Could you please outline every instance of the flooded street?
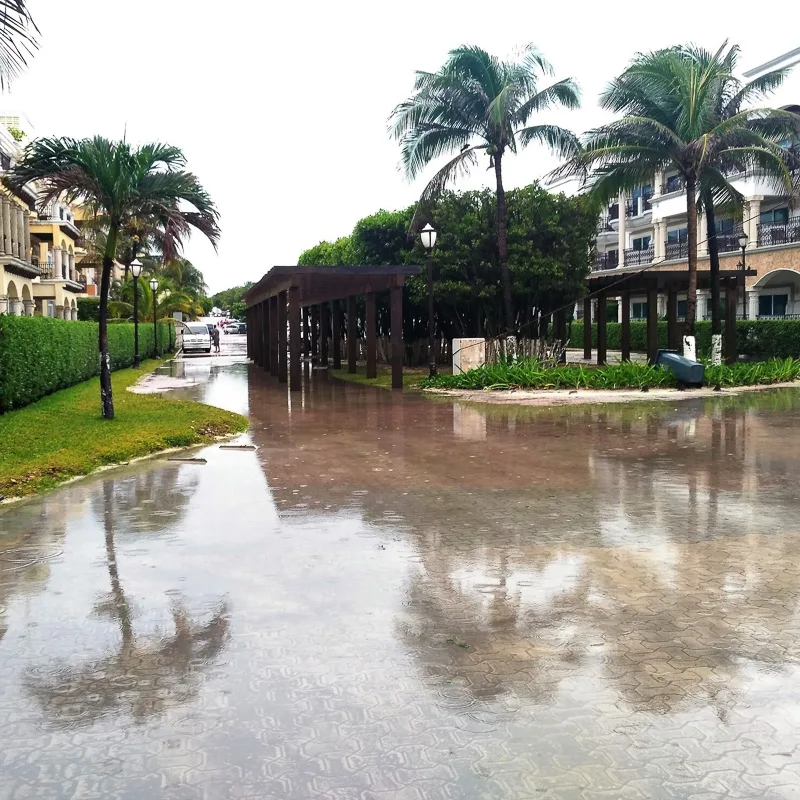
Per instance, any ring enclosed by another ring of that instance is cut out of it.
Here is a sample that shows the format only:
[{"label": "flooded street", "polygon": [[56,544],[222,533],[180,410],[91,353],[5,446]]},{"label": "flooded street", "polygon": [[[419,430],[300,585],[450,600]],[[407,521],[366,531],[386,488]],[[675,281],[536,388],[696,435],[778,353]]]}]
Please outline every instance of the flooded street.
[{"label": "flooded street", "polygon": [[238,357],[179,361],[171,371],[194,384],[174,392],[249,415],[251,432],[235,441],[257,450],[199,449],[207,464],[155,460],[110,471],[0,512],[0,799],[99,798],[695,798],[800,796],[800,463],[800,391],[783,390],[675,404],[555,409],[474,406],[337,383],[318,371],[298,395]]}]

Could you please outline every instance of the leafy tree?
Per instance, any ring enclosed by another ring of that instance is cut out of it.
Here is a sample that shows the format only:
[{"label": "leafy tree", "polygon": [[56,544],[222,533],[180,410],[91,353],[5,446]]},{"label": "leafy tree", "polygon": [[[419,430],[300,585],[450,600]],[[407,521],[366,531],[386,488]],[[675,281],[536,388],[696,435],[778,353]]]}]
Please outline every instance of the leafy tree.
[{"label": "leafy tree", "polygon": [[[714,55],[690,47],[675,47],[636,56],[625,72],[611,83],[601,96],[602,108],[625,115],[620,119],[590,132],[584,137],[581,150],[567,165],[566,170],[586,174],[592,169],[596,177],[590,195],[598,201],[607,201],[625,190],[650,182],[654,173],[673,169],[683,178],[686,188],[689,281],[686,317],[686,335],[693,337],[696,317],[697,262],[697,214],[698,192],[707,187],[714,196],[736,195],[725,176],[750,169],[783,176],[783,183],[788,188],[791,182],[782,151],[776,140],[780,132],[794,127],[796,115],[765,109],[742,110],[722,119],[719,101],[722,86],[733,87],[728,70],[730,63],[722,54],[724,47]],[[736,107],[746,99],[735,93],[729,99]]]},{"label": "leafy tree", "polygon": [[572,133],[555,125],[543,124],[527,125],[534,115],[556,105],[575,108],[579,105],[577,84],[570,78],[541,88],[541,77],[552,74],[552,67],[533,46],[528,46],[517,61],[502,61],[476,46],[464,46],[451,51],[442,69],[435,73],[417,72],[413,95],[395,108],[390,121],[390,133],[401,142],[401,161],[408,178],[413,179],[432,161],[447,153],[457,153],[436,174],[422,193],[423,202],[437,197],[451,181],[466,172],[477,163],[477,155],[483,151],[489,158],[489,167],[494,170],[496,183],[498,263],[503,291],[505,324],[508,331],[516,330],[511,273],[508,264],[508,218],[502,172],[503,157],[534,141],[543,143],[560,154],[574,153],[576,141]]},{"label": "leafy tree", "polygon": [[300,254],[298,261],[298,266],[332,266],[353,264],[357,263],[354,254],[350,237],[343,237],[333,242],[324,241]]},{"label": "leafy tree", "polygon": [[79,140],[64,137],[37,139],[27,147],[20,162],[8,173],[12,187],[19,188],[32,181],[38,181],[42,189],[41,204],[46,205],[61,197],[70,202],[80,201],[90,204],[105,222],[106,238],[102,260],[99,331],[101,403],[103,418],[112,419],[114,414],[107,335],[108,304],[113,265],[117,255],[120,234],[133,219],[156,219],[177,238],[183,238],[193,229],[201,231],[215,246],[219,238],[218,213],[210,197],[193,174],[185,170],[185,158],[178,148],[160,144],[147,144],[137,148],[124,141],[115,142],[101,137]]},{"label": "leafy tree", "polygon": [[409,228],[413,214],[413,208],[397,211],[382,210],[358,221],[350,237],[350,243],[354,263],[368,265],[396,265],[406,263],[408,254],[412,248],[413,241],[409,233]]},{"label": "leafy tree", "polygon": [[218,308],[231,310],[234,303],[241,302],[244,294],[254,283],[249,281],[242,285],[230,288],[217,293],[211,296],[212,305]]}]

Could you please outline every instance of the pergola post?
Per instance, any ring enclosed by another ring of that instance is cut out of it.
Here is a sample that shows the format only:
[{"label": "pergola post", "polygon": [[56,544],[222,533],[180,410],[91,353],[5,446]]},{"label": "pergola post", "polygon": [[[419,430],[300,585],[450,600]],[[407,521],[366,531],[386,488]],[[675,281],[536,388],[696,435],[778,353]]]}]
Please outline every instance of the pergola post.
[{"label": "pergola post", "polygon": [[622,294],[620,301],[622,303],[621,332],[621,357],[622,361],[630,361],[631,347],[631,336],[630,321],[631,301],[630,294],[626,292]]},{"label": "pergola post", "polygon": [[598,332],[597,345],[597,365],[607,365],[607,296],[604,290],[597,296],[597,328]]},{"label": "pergola post", "polygon": [[278,296],[272,296],[269,298],[270,338],[268,345],[270,350],[270,375],[277,377],[279,374],[279,340],[280,332],[278,309]]},{"label": "pergola post", "polygon": [[334,299],[333,304],[332,345],[333,345],[333,368],[337,370],[341,369],[341,333],[342,311],[340,302]]},{"label": "pergola post", "polygon": [[736,321],[737,311],[737,284],[735,280],[729,280],[725,285],[725,358],[727,364],[735,364],[738,358],[737,327]]},{"label": "pergola post", "polygon": [[301,347],[300,291],[298,286],[291,286],[288,293],[289,335],[289,369],[290,375],[289,382],[291,391],[300,391],[302,387]]},{"label": "pergola post", "polygon": [[311,353],[310,315],[310,309],[306,307],[301,310],[302,315],[303,339],[302,353],[304,357],[310,357]]},{"label": "pergola post", "polygon": [[254,329],[254,307],[247,307],[246,314],[247,329],[246,344],[246,352],[248,360],[253,360],[254,356],[253,351]]},{"label": "pergola post", "polygon": [[402,302],[403,292],[403,278],[399,275],[398,284],[390,288],[391,338],[392,389],[403,389],[403,306]]},{"label": "pergola post", "polygon": [[365,295],[366,309],[366,376],[368,379],[377,378],[377,348],[376,325],[376,298],[375,293],[371,292]]},{"label": "pergola post", "polygon": [[559,363],[566,363],[566,345],[567,347],[566,336],[567,332],[566,327],[566,314],[563,308],[556,311],[554,315],[554,339],[560,343],[561,347],[559,357]]},{"label": "pergola post", "polygon": [[654,286],[648,289],[647,296],[647,355],[649,363],[654,364],[657,356],[658,346],[658,289]]},{"label": "pergola post", "polygon": [[584,300],[583,325],[583,345],[584,349],[583,358],[587,360],[591,360],[592,354],[592,326],[591,322],[592,300],[589,295]]},{"label": "pergola post", "polygon": [[355,296],[348,296],[347,301],[347,345],[348,373],[355,374],[357,370],[357,331],[356,308],[356,300]]},{"label": "pergola post", "polygon": [[288,300],[286,291],[282,291],[278,293],[277,302],[278,340],[278,378],[280,382],[286,383],[288,379],[287,348],[287,304]]},{"label": "pergola post", "polygon": [[678,327],[678,300],[677,289],[673,286],[668,288],[667,299],[667,340],[669,349],[679,349],[679,343],[680,339]]},{"label": "pergola post", "polygon": [[329,304],[326,302],[321,304],[320,309],[320,361],[322,366],[328,368],[328,349],[330,325],[329,315]]},{"label": "pergola post", "polygon": [[268,300],[264,300],[260,305],[261,310],[262,328],[262,346],[261,344],[263,367],[266,371],[270,371],[271,363],[270,338],[270,323],[269,304]]},{"label": "pergola post", "polygon": [[311,352],[312,364],[319,364],[319,319],[320,315],[318,306],[312,306],[310,310],[311,336]]},{"label": "pergola post", "polygon": [[263,366],[263,307],[260,303],[255,306],[255,325],[256,333],[255,356],[255,363],[259,366]]}]

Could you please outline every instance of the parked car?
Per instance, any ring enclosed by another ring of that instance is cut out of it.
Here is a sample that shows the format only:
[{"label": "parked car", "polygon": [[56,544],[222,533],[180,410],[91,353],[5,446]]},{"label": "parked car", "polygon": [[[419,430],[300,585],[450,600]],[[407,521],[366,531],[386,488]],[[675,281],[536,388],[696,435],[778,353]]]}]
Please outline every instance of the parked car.
[{"label": "parked car", "polygon": [[194,322],[192,323],[184,323],[183,339],[182,350],[186,352],[201,350],[207,353],[211,353],[212,343],[210,334],[206,323]]},{"label": "parked car", "polygon": [[[225,326],[224,331],[227,334],[235,334],[242,333],[246,331],[246,325],[243,323],[233,322]],[[240,329],[244,326],[244,330]]]}]

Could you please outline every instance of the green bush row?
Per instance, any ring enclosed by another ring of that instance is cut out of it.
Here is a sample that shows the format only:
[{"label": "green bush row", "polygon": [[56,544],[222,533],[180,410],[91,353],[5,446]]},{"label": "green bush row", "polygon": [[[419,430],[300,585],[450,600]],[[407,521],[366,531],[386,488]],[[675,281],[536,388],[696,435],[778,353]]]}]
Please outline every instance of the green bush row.
[{"label": "green bush row", "polygon": [[[550,366],[534,359],[525,359],[512,363],[486,364],[465,373],[439,376],[423,380],[419,385],[423,388],[465,389],[508,389],[512,388],[537,389],[629,389],[655,388],[676,385],[675,376],[670,370],[657,366],[628,362],[597,367],[581,365]],[[787,358],[751,363],[706,367],[706,384],[729,386],[758,385],[796,381],[800,375],[800,359]]]},{"label": "green bush row", "polygon": [[[761,359],[768,358],[793,358],[800,357],[800,319],[793,320],[737,320],[737,349],[739,354]],[[696,322],[696,337],[699,357],[709,357],[711,352],[711,320],[705,320]],[[646,322],[631,321],[631,351],[645,353],[647,349]],[[609,350],[621,350],[621,323],[607,323],[607,345]],[[583,345],[583,321],[571,323],[570,330],[569,347],[581,349]],[[658,323],[659,347],[667,348],[667,322],[660,319]],[[597,324],[592,323],[592,347],[597,348]]]},{"label": "green bush row", "polygon": [[[93,322],[67,321],[43,317],[0,316],[0,413],[27,405],[50,393],[69,387],[99,374],[98,324]],[[134,325],[128,323],[108,326],[109,351],[112,371],[129,366],[133,363],[134,347]],[[141,359],[154,355],[154,331],[151,325],[139,325],[139,350]],[[174,346],[173,325],[161,323],[159,327],[159,351],[164,352]]]},{"label": "green bush row", "polygon": [[80,297],[77,299],[78,321],[90,321],[99,322],[99,297]]}]

